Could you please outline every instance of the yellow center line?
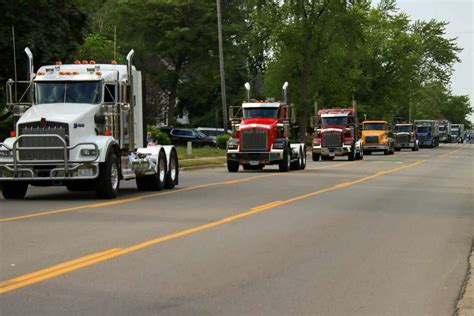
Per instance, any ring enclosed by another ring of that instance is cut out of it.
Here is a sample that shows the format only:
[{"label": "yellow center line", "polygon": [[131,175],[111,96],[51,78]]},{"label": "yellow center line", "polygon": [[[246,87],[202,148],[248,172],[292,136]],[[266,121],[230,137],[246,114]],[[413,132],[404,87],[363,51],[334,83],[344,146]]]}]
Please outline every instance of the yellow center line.
[{"label": "yellow center line", "polygon": [[[87,209],[99,208],[116,205],[134,202],[147,198],[175,194],[188,191],[224,185],[236,184],[258,179],[277,176],[291,175],[292,174],[305,171],[303,170],[287,173],[276,173],[254,176],[241,179],[198,185],[186,188],[180,188],[172,190],[149,194],[144,194],[128,198],[118,199],[114,201],[83,205],[67,208],[49,211],[44,211],[12,217],[0,218],[0,222],[7,222],[43,216],[65,213]],[[317,170],[340,167],[341,166],[346,166],[355,163],[360,163],[360,161],[355,162],[349,162],[338,164],[334,164],[321,167],[309,168],[306,170]]]},{"label": "yellow center line", "polygon": [[255,207],[247,211],[212,222],[147,241],[125,248],[116,248],[77,259],[73,260],[28,274],[4,281],[0,283],[0,294],[4,293],[39,282],[101,262],[126,254],[140,250],[160,243],[189,235],[212,228],[266,211],[280,206],[328,192],[347,187],[401,170],[413,167],[425,162],[423,159],[410,164],[376,173],[372,175],[364,177],[354,181],[343,182],[324,189],[297,196],[283,201],[276,201]]},{"label": "yellow center line", "polygon": [[456,149],[444,154],[439,155],[438,157],[443,158],[451,155],[463,149],[463,147]]}]

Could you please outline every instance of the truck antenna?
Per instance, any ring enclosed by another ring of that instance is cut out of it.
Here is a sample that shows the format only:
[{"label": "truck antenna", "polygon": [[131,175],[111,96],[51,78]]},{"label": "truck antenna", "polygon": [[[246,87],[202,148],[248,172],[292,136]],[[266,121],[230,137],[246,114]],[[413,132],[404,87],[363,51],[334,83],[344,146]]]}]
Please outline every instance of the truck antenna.
[{"label": "truck antenna", "polygon": [[12,26],[12,33],[13,51],[13,57],[14,69],[15,87],[15,103],[17,100],[17,73],[16,56],[16,50],[15,37],[15,33],[14,26]]}]

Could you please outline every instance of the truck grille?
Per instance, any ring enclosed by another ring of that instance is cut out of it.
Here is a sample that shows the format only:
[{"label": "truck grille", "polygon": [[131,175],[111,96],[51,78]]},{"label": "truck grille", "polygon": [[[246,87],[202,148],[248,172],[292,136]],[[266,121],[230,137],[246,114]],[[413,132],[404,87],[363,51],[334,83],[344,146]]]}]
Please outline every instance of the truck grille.
[{"label": "truck grille", "polygon": [[241,150],[247,151],[256,150],[267,150],[268,138],[268,132],[265,130],[258,130],[254,129],[252,130],[247,130],[241,131]]},{"label": "truck grille", "polygon": [[326,132],[322,132],[322,146],[325,147],[338,147],[342,146],[342,143],[341,132],[335,131],[330,131]]},{"label": "truck grille", "polygon": [[[33,161],[38,160],[63,160],[68,157],[64,157],[64,149],[40,149],[46,147],[63,147],[64,145],[61,140],[55,137],[38,137],[24,138],[19,140],[18,145],[19,148],[24,147],[37,147],[39,150],[19,150],[19,161],[29,160]],[[45,122],[41,127],[39,122],[27,123],[19,126],[19,135],[41,135],[50,134],[57,135],[66,140],[66,144],[69,145],[68,137],[69,133],[68,126],[67,124],[54,122]]]},{"label": "truck grille", "polygon": [[410,141],[410,135],[397,135],[396,137],[396,141],[399,143],[409,143]]},{"label": "truck grille", "polygon": [[365,142],[368,144],[377,144],[379,141],[379,137],[377,136],[366,136],[365,138]]},{"label": "truck grille", "polygon": [[427,141],[427,135],[418,135],[418,139],[420,143],[423,143]]}]

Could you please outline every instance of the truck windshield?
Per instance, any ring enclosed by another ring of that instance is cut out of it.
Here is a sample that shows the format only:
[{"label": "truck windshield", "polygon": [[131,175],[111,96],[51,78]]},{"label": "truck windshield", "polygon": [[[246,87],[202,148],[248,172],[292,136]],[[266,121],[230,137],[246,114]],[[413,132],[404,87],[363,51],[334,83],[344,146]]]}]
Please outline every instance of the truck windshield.
[{"label": "truck windshield", "polygon": [[396,132],[411,132],[412,130],[412,126],[410,125],[402,125],[400,126],[396,126],[396,129],[395,127]]},{"label": "truck windshield", "polygon": [[348,122],[347,116],[343,116],[345,117],[323,117],[321,118],[321,122],[323,126],[338,125],[347,125],[347,120]]},{"label": "truck windshield", "polygon": [[274,119],[278,118],[278,108],[244,108],[243,111],[243,118],[274,118]]},{"label": "truck windshield", "polygon": [[366,123],[368,124],[363,124],[363,129],[366,130],[385,130],[385,124],[383,123]]},{"label": "truck windshield", "polygon": [[35,91],[36,101],[37,104],[52,103],[74,103],[97,104],[101,101],[101,83],[97,81],[67,82],[37,82]]},{"label": "truck windshield", "polygon": [[429,126],[419,126],[417,130],[419,131],[417,132],[424,133],[429,133],[431,131],[431,127]]}]

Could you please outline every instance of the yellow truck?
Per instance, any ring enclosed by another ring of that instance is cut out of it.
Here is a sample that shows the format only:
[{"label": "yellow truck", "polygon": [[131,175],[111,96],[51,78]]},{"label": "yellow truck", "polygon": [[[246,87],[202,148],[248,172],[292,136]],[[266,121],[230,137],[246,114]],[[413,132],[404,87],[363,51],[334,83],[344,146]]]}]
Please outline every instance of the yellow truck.
[{"label": "yellow truck", "polygon": [[390,130],[389,124],[385,121],[369,121],[367,120],[363,122],[361,140],[363,144],[364,154],[370,154],[373,152],[382,152],[386,155],[390,155],[394,154],[395,150],[395,139],[393,138],[393,134]]}]

